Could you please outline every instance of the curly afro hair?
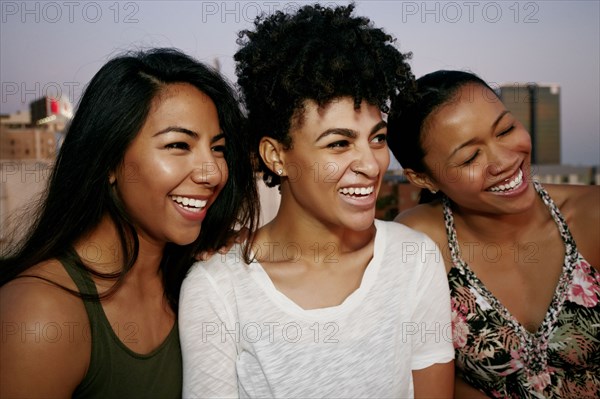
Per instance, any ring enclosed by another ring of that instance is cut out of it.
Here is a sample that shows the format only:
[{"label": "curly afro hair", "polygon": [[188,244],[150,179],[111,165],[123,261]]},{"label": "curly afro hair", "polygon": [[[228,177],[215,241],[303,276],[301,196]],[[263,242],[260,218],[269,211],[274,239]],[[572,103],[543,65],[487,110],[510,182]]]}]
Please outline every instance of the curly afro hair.
[{"label": "curly afro hair", "polygon": [[[305,100],[314,100],[320,107],[338,97],[352,97],[357,110],[363,100],[378,107],[385,113],[389,112],[388,105],[390,98],[410,96],[414,88],[414,77],[407,62],[412,53],[401,54],[393,44],[395,40],[381,29],[375,28],[368,18],[352,16],[354,4],[332,8],[315,5],[302,7],[295,14],[287,14],[280,11],[268,16],[258,16],[254,22],[255,30],[242,30],[237,41],[240,48],[235,55],[236,71],[243,101],[248,114],[248,129],[251,136],[252,150],[256,152],[261,138],[267,136],[274,138],[289,148],[293,144],[289,132],[291,127],[301,125]],[[258,167],[266,184],[271,187],[280,184],[280,178],[269,169],[258,156]]]}]

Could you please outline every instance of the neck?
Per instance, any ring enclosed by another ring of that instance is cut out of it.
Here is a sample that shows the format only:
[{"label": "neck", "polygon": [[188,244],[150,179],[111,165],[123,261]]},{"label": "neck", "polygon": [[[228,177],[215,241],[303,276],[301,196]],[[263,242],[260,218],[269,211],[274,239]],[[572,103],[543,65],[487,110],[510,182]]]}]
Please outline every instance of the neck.
[{"label": "neck", "polygon": [[[75,245],[75,250],[87,266],[98,272],[107,274],[118,273],[124,269],[125,263],[121,242],[115,225],[113,221],[108,215],[104,215],[97,227],[90,233],[78,240]],[[128,273],[128,278],[145,275],[157,275],[159,270],[160,263],[163,255],[164,245],[157,245],[146,240],[142,237],[138,236],[139,242],[139,249],[137,258],[133,266]]]},{"label": "neck", "polygon": [[477,237],[477,241],[490,242],[511,242],[518,241],[529,234],[531,230],[535,230],[551,217],[548,212],[540,197],[536,199],[531,208],[527,211],[516,214],[491,214],[474,212],[470,210],[461,209],[460,207],[453,207],[453,213],[455,217],[456,228],[464,231],[468,231],[471,235]]},{"label": "neck", "polygon": [[315,264],[326,263],[332,259],[339,259],[339,256],[351,253],[362,249],[373,239],[375,232],[374,224],[369,228],[363,231],[354,231],[342,226],[324,223],[313,215],[307,213],[285,200],[285,196],[282,196],[281,205],[275,218],[259,230],[253,246],[256,258],[261,261],[296,261],[302,259],[307,262]]}]

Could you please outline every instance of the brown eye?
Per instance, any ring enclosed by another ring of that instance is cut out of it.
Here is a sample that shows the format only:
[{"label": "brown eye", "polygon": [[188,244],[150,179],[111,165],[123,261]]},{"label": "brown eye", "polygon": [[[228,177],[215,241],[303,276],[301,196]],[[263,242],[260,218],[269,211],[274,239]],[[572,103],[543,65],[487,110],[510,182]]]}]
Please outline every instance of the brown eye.
[{"label": "brown eye", "polygon": [[327,145],[328,148],[335,148],[333,149],[339,148],[343,148],[348,146],[348,141],[344,140],[340,141],[333,142]]},{"label": "brown eye", "polygon": [[377,143],[383,143],[387,141],[387,134],[383,133],[384,134],[379,134],[375,136],[372,140],[372,142]]}]

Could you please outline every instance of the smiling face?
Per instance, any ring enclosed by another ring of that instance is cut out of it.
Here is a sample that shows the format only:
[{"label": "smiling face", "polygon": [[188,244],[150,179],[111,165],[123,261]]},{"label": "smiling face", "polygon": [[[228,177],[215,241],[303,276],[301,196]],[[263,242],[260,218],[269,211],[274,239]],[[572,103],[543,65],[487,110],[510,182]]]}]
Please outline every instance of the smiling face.
[{"label": "smiling face", "polygon": [[492,91],[482,85],[469,83],[461,87],[452,100],[429,115],[425,121],[423,134],[424,162],[428,169],[428,188],[440,189],[460,207],[484,212],[501,213],[516,213],[526,210],[535,199],[535,193],[529,180],[530,168],[531,140],[528,133],[524,128],[505,107]]},{"label": "smiling face", "polygon": [[342,98],[332,101],[320,109],[314,101],[306,101],[301,125],[291,128],[292,147],[279,152],[281,164],[276,164],[274,171],[280,166],[284,171],[284,178],[282,182],[282,203],[296,215],[329,226],[343,227],[356,231],[362,231],[372,226],[375,213],[376,200],[382,179],[389,163],[389,154],[386,139],[387,130],[378,107],[363,102],[359,109],[354,109],[354,102],[352,98]]},{"label": "smiling face", "polygon": [[228,171],[224,156],[225,139],[220,128],[216,107],[211,99],[192,85],[179,83],[169,85],[156,96],[144,125],[126,151],[122,164],[111,177],[141,239],[160,246],[168,242],[183,245],[191,243],[199,236],[202,222],[210,205],[214,202],[227,180]]}]

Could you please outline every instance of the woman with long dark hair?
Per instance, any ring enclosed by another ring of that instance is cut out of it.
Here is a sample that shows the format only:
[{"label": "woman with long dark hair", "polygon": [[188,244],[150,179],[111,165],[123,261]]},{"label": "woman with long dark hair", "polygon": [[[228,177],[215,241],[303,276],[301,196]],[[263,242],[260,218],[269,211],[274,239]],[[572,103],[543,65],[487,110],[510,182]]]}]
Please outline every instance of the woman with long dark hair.
[{"label": "woman with long dark hair", "polygon": [[197,251],[211,251],[223,246],[236,224],[253,226],[258,202],[251,165],[241,131],[244,120],[229,84],[215,71],[175,49],[156,49],[118,56],[104,65],[87,86],[58,156],[39,213],[25,239],[2,255],[0,301],[3,328],[1,362],[2,397],[181,397],[181,358],[177,322],[179,287]]}]

